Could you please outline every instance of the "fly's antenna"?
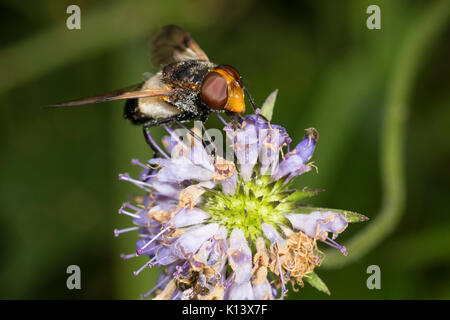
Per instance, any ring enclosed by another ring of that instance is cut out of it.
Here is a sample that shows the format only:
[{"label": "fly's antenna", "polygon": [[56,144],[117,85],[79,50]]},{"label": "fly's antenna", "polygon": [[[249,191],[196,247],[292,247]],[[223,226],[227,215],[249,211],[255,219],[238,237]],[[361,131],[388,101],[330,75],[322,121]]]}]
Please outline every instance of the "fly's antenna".
[{"label": "fly's antenna", "polygon": [[255,101],[249,91],[245,85],[243,88],[248,97],[250,101],[254,112],[256,112],[256,109],[258,109],[258,106],[257,106]]}]

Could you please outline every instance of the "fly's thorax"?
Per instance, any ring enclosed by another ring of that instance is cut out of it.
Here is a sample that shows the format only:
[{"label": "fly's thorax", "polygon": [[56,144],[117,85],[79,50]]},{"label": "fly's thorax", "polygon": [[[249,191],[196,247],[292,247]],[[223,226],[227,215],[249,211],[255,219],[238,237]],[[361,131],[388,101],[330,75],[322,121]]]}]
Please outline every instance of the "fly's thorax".
[{"label": "fly's thorax", "polygon": [[163,81],[169,84],[186,87],[200,87],[205,77],[210,70],[217,65],[207,61],[195,60],[187,60],[170,64],[164,67],[162,72],[163,76]]}]

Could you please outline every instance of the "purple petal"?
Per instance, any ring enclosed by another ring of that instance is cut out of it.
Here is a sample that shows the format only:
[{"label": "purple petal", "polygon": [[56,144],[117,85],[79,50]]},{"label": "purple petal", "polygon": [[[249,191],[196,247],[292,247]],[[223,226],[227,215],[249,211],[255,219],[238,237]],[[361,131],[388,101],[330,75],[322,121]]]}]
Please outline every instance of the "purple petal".
[{"label": "purple petal", "polygon": [[267,279],[261,284],[253,284],[253,292],[254,298],[255,300],[272,299],[274,298],[272,294],[272,287],[269,283]]},{"label": "purple petal", "polygon": [[225,239],[227,238],[228,232],[227,228],[223,226],[220,226],[218,232],[216,234],[217,237],[221,239]]},{"label": "purple petal", "polygon": [[278,163],[280,151],[283,145],[288,145],[290,141],[285,129],[283,127],[275,125],[271,125],[270,128],[264,129],[259,132],[260,155],[259,160],[261,164],[261,175],[273,174],[278,167]]},{"label": "purple petal", "polygon": [[311,128],[307,130],[307,133],[302,141],[290,152],[286,155],[284,160],[280,164],[278,170],[272,176],[272,180],[275,181],[289,174],[289,179],[295,176],[306,172],[310,170],[310,167],[305,165],[311,158],[315,149],[316,143],[318,138],[318,134],[316,130]]},{"label": "purple petal", "polygon": [[198,143],[196,143],[190,150],[190,152],[188,156],[189,160],[191,160],[193,164],[200,166],[210,171],[214,172],[214,166],[212,162],[212,158],[205,149],[202,144]]},{"label": "purple petal", "polygon": [[204,242],[198,251],[195,256],[195,260],[202,263],[206,265],[213,265],[225,263],[227,252],[225,243],[225,239],[217,239],[214,237]]},{"label": "purple petal", "polygon": [[212,223],[207,225],[192,229],[180,236],[176,241],[171,247],[173,255],[180,258],[188,258],[188,256],[195,253],[199,249],[203,242],[204,242],[216,234],[219,228],[219,225],[215,223]]},{"label": "purple petal", "polygon": [[263,223],[262,225],[262,229],[264,234],[266,238],[270,240],[272,244],[276,243],[276,242],[282,245],[285,245],[285,241],[283,239],[273,226],[270,225],[266,223]]},{"label": "purple petal", "polygon": [[237,283],[232,284],[227,290],[225,294],[225,299],[228,300],[254,300],[254,297],[252,287],[250,281],[248,281],[239,284]]},{"label": "purple petal", "polygon": [[197,208],[192,208],[194,209],[187,209],[180,213],[175,215],[173,219],[173,225],[177,228],[186,227],[184,226],[199,224],[210,218],[210,217],[209,213]]},{"label": "purple petal", "polygon": [[235,172],[232,176],[227,179],[221,180],[222,190],[226,195],[234,195],[235,191],[236,191],[237,181],[237,173]]},{"label": "purple petal", "polygon": [[210,170],[198,165],[193,164],[189,159],[185,158],[175,158],[168,164],[161,169],[156,177],[160,181],[166,182],[177,183],[185,180],[189,180],[204,181],[212,180],[213,176],[214,170]]},{"label": "purple petal", "polygon": [[249,181],[251,177],[253,170],[258,158],[258,143],[257,132],[254,124],[250,122],[246,122],[244,121],[240,130],[233,132],[234,140],[235,140],[234,144],[235,148],[234,149],[237,160],[240,166],[240,172],[242,177],[244,181]]},{"label": "purple petal", "polygon": [[[161,244],[159,242],[155,241],[144,249],[142,253],[143,254],[148,255],[150,256],[155,254],[156,249],[160,248],[161,246]],[[136,244],[137,249],[141,249],[145,244],[147,241],[141,239],[137,241]]]},{"label": "purple petal", "polygon": [[288,157],[286,157],[286,159],[282,161],[281,162],[278,168],[272,176],[272,181],[274,181],[278,180],[284,176],[293,174],[296,175],[300,175],[300,174],[310,170],[310,168],[305,166],[304,160],[299,156],[294,154]]},{"label": "purple petal", "polygon": [[177,184],[172,184],[167,182],[163,182],[156,178],[152,184],[153,189],[160,195],[171,198],[176,199],[178,199],[181,191],[182,191],[182,188]]},{"label": "purple petal", "polygon": [[295,148],[292,152],[302,158],[304,163],[306,163],[312,157],[318,138],[318,134],[316,130],[312,128],[308,129],[307,128],[307,132],[304,138]]},{"label": "purple petal", "polygon": [[243,231],[237,228],[231,232],[229,240],[229,248],[228,252],[229,258],[229,262],[232,268],[235,272],[235,276],[234,281],[237,283],[241,283],[250,279],[252,270],[252,255]]},{"label": "purple petal", "polygon": [[291,223],[294,228],[303,232],[309,236],[321,239],[325,239],[327,237],[327,233],[331,232],[336,235],[342,232],[346,228],[348,224],[344,217],[338,213],[330,211],[322,212],[324,211],[315,211],[308,214],[290,214],[284,215]]},{"label": "purple petal", "polygon": [[162,138],[162,142],[165,148],[171,156],[172,157],[174,157],[174,155],[172,155],[172,151],[173,152],[175,147],[178,143],[176,140],[171,138],[171,136],[165,136]]},{"label": "purple petal", "polygon": [[156,256],[156,259],[154,263],[155,265],[164,266],[172,263],[176,261],[178,259],[177,258],[173,256],[171,251],[170,247],[164,247],[164,246],[159,249],[158,249],[155,258]]}]

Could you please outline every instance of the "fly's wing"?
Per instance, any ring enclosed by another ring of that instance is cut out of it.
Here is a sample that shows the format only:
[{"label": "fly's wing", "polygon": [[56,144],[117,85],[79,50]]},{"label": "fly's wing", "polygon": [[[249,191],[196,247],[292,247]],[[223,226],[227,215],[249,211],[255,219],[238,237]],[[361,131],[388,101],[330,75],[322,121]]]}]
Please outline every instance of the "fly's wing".
[{"label": "fly's wing", "polygon": [[171,91],[169,88],[147,89],[142,89],[143,83],[136,85],[117,90],[107,93],[96,96],[81,99],[72,101],[64,102],[56,104],[50,105],[45,106],[45,108],[50,108],[67,107],[74,106],[97,103],[105,102],[109,101],[122,100],[136,98],[150,97],[161,96],[166,96],[171,95]]},{"label": "fly's wing", "polygon": [[180,27],[173,25],[169,25],[161,28],[155,37],[152,43],[153,49],[151,60],[153,65],[157,67],[161,67],[172,63],[187,60],[198,60],[209,61],[208,57],[189,33]]}]

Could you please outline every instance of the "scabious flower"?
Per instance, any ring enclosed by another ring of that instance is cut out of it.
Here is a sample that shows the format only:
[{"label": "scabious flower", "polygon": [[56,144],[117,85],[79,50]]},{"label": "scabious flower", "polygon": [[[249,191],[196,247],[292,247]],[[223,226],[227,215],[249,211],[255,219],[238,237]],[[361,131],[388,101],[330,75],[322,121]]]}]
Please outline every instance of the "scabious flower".
[{"label": "scabious flower", "polygon": [[135,227],[115,231],[116,235],[138,229],[139,237],[136,254],[122,255],[124,259],[144,255],[148,259],[135,275],[147,268],[155,266],[163,268],[156,285],[142,297],[152,296],[156,299],[270,299],[283,298],[287,292],[287,283],[303,286],[304,279],[321,291],[329,291],[314,271],[325,258],[317,243],[322,242],[335,248],[347,255],[347,249],[335,241],[338,235],[347,228],[348,223],[367,220],[364,216],[349,211],[308,207],[297,202],[315,195],[322,190],[301,189],[295,190],[290,188],[294,178],[313,169],[314,165],[310,161],[318,140],[318,133],[314,128],[307,129],[304,137],[294,148],[290,148],[291,139],[283,127],[273,124],[260,115],[259,110],[254,114],[226,123],[224,129],[234,158],[221,157],[217,151],[212,154],[208,153],[203,144],[194,139],[183,142],[170,127],[165,127],[169,135],[162,139],[166,152],[156,145],[162,156],[141,164],[137,159],[131,162],[143,168],[138,180],[122,173],[118,178],[131,182],[144,191],[144,195],[136,199],[135,203],[124,203],[118,212],[130,216]]}]

